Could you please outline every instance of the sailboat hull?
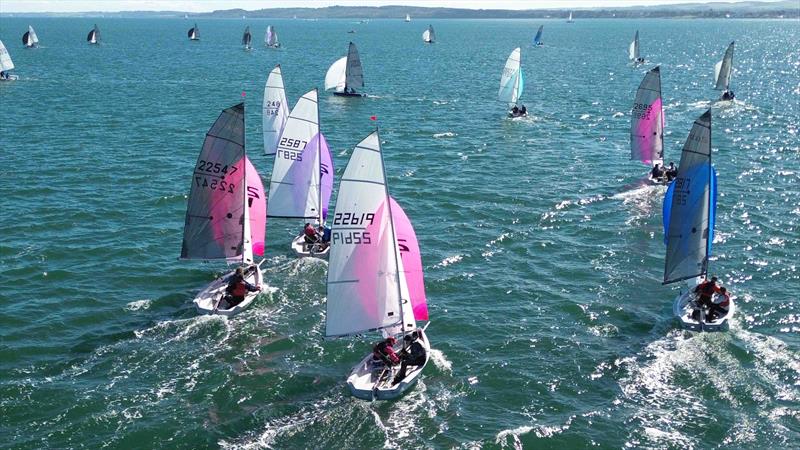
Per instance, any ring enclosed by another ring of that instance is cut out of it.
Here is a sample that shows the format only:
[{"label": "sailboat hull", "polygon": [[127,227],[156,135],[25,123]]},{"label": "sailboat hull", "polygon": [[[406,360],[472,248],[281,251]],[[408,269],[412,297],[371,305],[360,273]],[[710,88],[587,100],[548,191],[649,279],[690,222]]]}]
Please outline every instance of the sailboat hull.
[{"label": "sailboat hull", "polygon": [[727,314],[712,321],[705,321],[705,311],[700,311],[700,320],[697,320],[692,317],[695,310],[700,310],[694,302],[695,298],[691,288],[676,297],[673,307],[673,313],[680,322],[683,328],[694,331],[725,331],[729,329],[729,321],[735,313],[735,303],[731,298]]},{"label": "sailboat hull", "polygon": [[9,73],[8,78],[0,78],[0,82],[14,81],[19,79],[18,75],[10,74]]},{"label": "sailboat hull", "polygon": [[333,93],[335,96],[350,97],[364,97],[365,95],[366,94],[356,93],[355,93],[335,92]]},{"label": "sailboat hull", "polygon": [[327,258],[330,251],[330,245],[325,246],[324,250],[318,251],[314,251],[319,249],[319,244],[314,244],[311,246],[305,243],[304,233],[303,235],[302,233],[293,240],[291,246],[298,257],[308,257]]},{"label": "sailboat hull", "polygon": [[[253,302],[261,291],[250,292],[246,295],[244,301],[229,309],[214,309],[225,292],[230,278],[235,272],[231,271],[211,283],[202,291],[197,296],[193,301],[198,313],[206,315],[221,315],[230,317],[239,313],[245,309]],[[260,267],[256,265],[254,270],[248,270],[245,278],[247,282],[256,285],[262,285],[263,278]]]},{"label": "sailboat hull", "polygon": [[400,365],[387,367],[380,362],[376,364],[371,353],[365,356],[358,365],[353,368],[347,380],[348,387],[354,397],[366,400],[388,400],[398,398],[414,385],[430,359],[430,345],[426,335],[422,329],[417,329],[421,336],[420,340],[425,350],[425,361],[421,366],[407,366],[406,377],[397,384],[393,384],[394,375],[400,370]]}]

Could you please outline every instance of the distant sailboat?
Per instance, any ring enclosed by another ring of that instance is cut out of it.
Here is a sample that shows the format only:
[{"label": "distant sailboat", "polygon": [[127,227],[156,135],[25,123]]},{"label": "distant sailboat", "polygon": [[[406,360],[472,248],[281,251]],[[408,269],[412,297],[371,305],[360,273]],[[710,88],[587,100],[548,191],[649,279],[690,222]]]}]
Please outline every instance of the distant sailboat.
[{"label": "distant sailboat", "polygon": [[250,50],[252,49],[251,45],[252,37],[249,26],[248,25],[244,31],[242,39],[242,44],[245,50]]},{"label": "distant sailboat", "polygon": [[275,154],[278,147],[279,140],[289,115],[288,107],[280,65],[277,65],[270,73],[266,82],[262,110],[262,117],[264,148],[265,155],[271,155]]},{"label": "distant sailboat", "polygon": [[39,41],[38,37],[32,26],[29,26],[27,32],[23,34],[22,39],[23,44],[27,48],[33,48],[38,47]]},{"label": "distant sailboat", "polygon": [[573,13],[570,10],[569,16],[567,20],[567,23],[574,23],[573,17]]},{"label": "distant sailboat", "polygon": [[[260,267],[254,264],[254,255],[264,255],[266,208],[263,186],[257,171],[247,157],[245,146],[245,115],[244,102],[223,111],[207,133],[194,170],[185,221],[181,259],[210,260],[221,260],[246,266],[244,279],[253,285],[260,286],[263,280]],[[223,299],[230,279],[235,273],[231,272],[211,283],[193,300],[199,313],[233,316],[251,304],[259,292],[243,292],[244,300],[234,305]]]},{"label": "distant sailboat", "polygon": [[634,39],[629,46],[629,58],[632,63],[636,64],[640,64],[645,62],[644,58],[640,57],[639,42],[639,34],[638,29],[635,33]]},{"label": "distant sailboat", "polygon": [[411,18],[409,14],[406,14],[405,21],[406,22],[411,22]]},{"label": "distant sailboat", "polygon": [[543,29],[543,25],[540,25],[536,34],[534,38],[533,43],[535,46],[541,46],[543,45],[542,38]]},{"label": "distant sailboat", "polygon": [[687,291],[678,295],[673,306],[673,312],[684,328],[700,331],[715,331],[727,329],[730,318],[735,314],[735,304],[731,299],[727,310],[721,317],[709,317],[705,307],[697,303],[694,290],[707,276],[714,234],[717,194],[716,173],[711,161],[711,110],[707,110],[694,124],[683,148],[677,178],[670,184],[664,199],[663,216],[666,249],[664,278],[663,285],[687,280]]},{"label": "distant sailboat", "polygon": [[277,33],[272,25],[269,25],[266,30],[265,37],[265,45],[270,48],[279,48],[280,46]]},{"label": "distant sailboat", "polygon": [[434,43],[436,38],[434,30],[432,26],[433,25],[429,25],[428,29],[423,32],[422,37],[424,42],[429,43]]},{"label": "distant sailboat", "polygon": [[514,117],[519,117],[527,115],[527,111],[524,105],[519,107],[517,103],[524,89],[524,79],[521,67],[521,49],[518,47],[512,51],[507,60],[501,75],[499,94],[498,93],[499,100],[506,103],[510,109],[509,116]]},{"label": "distant sailboat", "polygon": [[[317,221],[318,226],[324,225],[332,187],[333,166],[327,143],[319,128],[318,94],[315,88],[302,96],[290,113],[282,132],[277,148],[269,189],[267,218],[291,218]],[[292,241],[292,247],[300,256],[326,256],[331,247],[315,243],[306,243],[303,232]]]},{"label": "distant sailboat", "polygon": [[423,328],[417,328],[416,320],[428,320],[421,260],[418,243],[412,225],[400,207],[389,195],[379,135],[376,130],[356,146],[341,179],[332,229],[331,254],[328,268],[325,337],[340,337],[356,335],[372,331],[382,331],[384,336],[396,336],[402,343],[405,336],[416,336],[423,353],[419,362],[409,364],[404,375],[397,372],[399,367],[386,365],[370,351],[351,371],[346,383],[354,396],[365,400],[397,398],[414,385],[429,360],[430,345]]},{"label": "distant sailboat", "polygon": [[[663,165],[663,144],[664,122],[663,107],[661,91],[660,67],[658,66],[648,71],[637,90],[631,114],[630,142],[631,148],[631,160],[638,160],[650,166],[656,164]],[[663,176],[657,179],[653,178],[651,171],[650,181],[654,183],[664,183],[668,180]]]},{"label": "distant sailboat", "polygon": [[88,33],[87,38],[87,42],[90,44],[94,45],[99,44],[100,38],[100,34],[98,26],[95,24],[93,29]]},{"label": "distant sailboat", "polygon": [[0,39],[0,82],[5,81],[11,81],[19,79],[17,75],[13,75],[8,73],[9,71],[14,69],[15,66],[5,46]]},{"label": "distant sailboat", "polygon": [[196,23],[195,23],[193,27],[189,30],[187,34],[189,39],[193,41],[198,41],[199,39],[199,29]]},{"label": "distant sailboat", "polygon": [[732,100],[736,97],[731,89],[730,91],[730,86],[734,48],[734,42],[731,42],[727,48],[722,60],[715,65],[715,90],[723,90],[720,100],[727,101]]},{"label": "distant sailboat", "polygon": [[363,95],[356,92],[356,88],[362,88],[364,85],[362,68],[358,52],[354,43],[350,42],[347,56],[341,58],[332,64],[326,73],[325,82],[325,90],[334,89],[334,95],[341,96],[355,96],[359,97]]}]

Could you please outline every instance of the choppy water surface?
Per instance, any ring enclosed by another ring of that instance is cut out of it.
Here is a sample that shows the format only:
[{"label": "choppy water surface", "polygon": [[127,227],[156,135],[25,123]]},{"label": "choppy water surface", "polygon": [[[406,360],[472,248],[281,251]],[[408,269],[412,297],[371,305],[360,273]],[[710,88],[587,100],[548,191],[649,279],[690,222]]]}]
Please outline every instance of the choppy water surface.
[{"label": "choppy water surface", "polygon": [[[438,42],[425,46],[420,37],[428,22],[275,21],[285,48],[244,52],[238,44],[247,23],[260,44],[267,20],[199,20],[201,42],[189,42],[184,35],[194,20],[54,19],[2,18],[0,34],[15,61],[21,81],[0,85],[0,193],[0,299],[0,434],[8,447],[345,448],[794,447],[800,442],[800,300],[800,136],[800,27],[793,21],[614,20],[578,21],[435,21]],[[428,330],[435,352],[418,386],[400,401],[372,403],[352,399],[343,379],[376,337],[324,341],[325,261],[294,259],[287,245],[301,223],[273,219],[268,225],[267,292],[245,313],[231,320],[196,316],[192,295],[225,269],[218,264],[177,261],[191,172],[207,129],[221,111],[247,93],[248,149],[266,181],[272,161],[261,155],[260,104],[268,70],[281,62],[290,101],[322,83],[327,66],[345,53],[349,39],[358,43],[369,97],[358,100],[321,95],[321,120],[340,175],[353,146],[372,130],[371,114],[379,117],[391,191],[412,219],[421,243],[432,322]],[[714,161],[721,181],[713,271],[737,294],[740,309],[729,333],[694,335],[680,331],[671,318],[671,302],[678,288],[661,286],[663,263],[660,205],[664,188],[638,185],[647,168],[628,160],[629,108],[643,73],[656,63],[662,65],[667,159],[676,161],[693,119],[712,106]],[[500,72],[510,51],[521,45],[529,118],[510,120],[496,97]],[[724,108],[711,104],[713,66],[731,40],[736,40],[734,86],[738,101]],[[648,64],[638,69],[627,65],[627,46],[637,28]],[[30,23],[36,28],[43,48],[24,51],[19,38]],[[84,37],[95,21],[102,31],[102,46],[88,47]],[[544,23],[544,48],[532,48],[530,42],[539,23]]]}]

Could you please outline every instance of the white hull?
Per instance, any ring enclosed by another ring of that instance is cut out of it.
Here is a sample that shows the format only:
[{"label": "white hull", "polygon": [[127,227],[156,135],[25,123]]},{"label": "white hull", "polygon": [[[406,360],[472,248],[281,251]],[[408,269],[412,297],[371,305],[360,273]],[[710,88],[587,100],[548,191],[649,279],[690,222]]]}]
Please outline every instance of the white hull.
[{"label": "white hull", "polygon": [[680,322],[683,328],[695,331],[726,331],[729,327],[729,321],[735,313],[736,306],[732,298],[730,301],[728,313],[710,322],[705,321],[705,311],[701,311],[700,321],[693,319],[692,314],[697,307],[694,301],[695,295],[690,288],[685,292],[678,295],[675,300],[673,307],[673,313]]},{"label": "white hull", "polygon": [[[232,271],[215,280],[196,296],[193,301],[199,314],[210,315],[221,315],[230,317],[239,313],[245,309],[253,302],[261,291],[248,292],[243,301],[237,305],[230,309],[217,309],[213,308],[219,303],[220,298],[224,295],[228,284],[228,279],[235,273]],[[246,277],[246,281],[254,285],[262,285],[262,273],[259,266],[254,266],[256,271],[249,271]]]},{"label": "white hull", "polygon": [[330,251],[331,246],[327,245],[323,250],[317,251],[319,244],[314,244],[311,246],[305,243],[304,233],[293,239],[291,246],[295,253],[300,257],[310,257],[327,258]]},{"label": "white hull", "polygon": [[366,400],[387,400],[397,398],[414,385],[430,358],[430,345],[426,335],[422,329],[417,329],[421,336],[420,340],[424,347],[426,356],[425,363],[420,366],[408,366],[405,378],[397,384],[393,384],[394,375],[400,370],[400,365],[386,368],[381,362],[377,365],[373,364],[373,356],[371,352],[356,366],[352,370],[347,380],[347,384],[353,396]]},{"label": "white hull", "polygon": [[19,76],[14,74],[10,74],[7,79],[5,78],[0,78],[0,82],[5,81],[14,81],[19,79]]}]

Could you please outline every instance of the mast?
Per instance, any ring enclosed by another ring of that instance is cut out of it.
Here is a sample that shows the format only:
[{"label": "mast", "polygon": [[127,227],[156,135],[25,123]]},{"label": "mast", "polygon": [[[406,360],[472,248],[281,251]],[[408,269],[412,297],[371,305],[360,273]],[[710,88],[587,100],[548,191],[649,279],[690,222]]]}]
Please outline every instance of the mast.
[{"label": "mast", "polygon": [[246,148],[246,118],[245,111],[246,96],[242,103],[243,109],[243,162],[242,166],[244,171],[243,176],[244,189],[243,190],[243,212],[242,235],[242,241],[243,245],[242,254],[242,265],[246,263],[248,251],[246,250],[248,243],[251,247],[250,254],[251,254],[250,259],[253,260],[252,251],[252,243],[249,237],[250,233],[249,218],[248,196],[247,173],[247,161],[248,163]]},{"label": "mast", "polygon": [[[319,224],[324,227],[323,222],[322,193],[322,178],[321,171],[322,165],[321,130],[319,110],[319,106],[317,103],[317,152],[318,164],[316,169],[317,187],[317,207],[319,215]],[[316,87],[314,91],[318,91]]]},{"label": "mast", "polygon": [[[398,259],[398,247],[396,233],[393,216],[391,208],[391,203],[388,188],[383,151],[381,151],[381,166],[385,183],[384,181],[385,200],[387,207],[390,224],[393,250],[395,262],[397,290],[400,309],[400,321],[401,333],[405,335],[405,320],[403,312],[403,302],[400,275],[400,263]],[[378,144],[380,145],[379,127],[376,127],[376,135],[378,139]]]},{"label": "mast", "polygon": [[712,191],[716,189],[715,182],[713,178],[714,172],[712,162],[712,152],[711,148],[712,138],[711,132],[712,130],[710,109],[709,112],[709,141],[708,164],[709,189],[708,190],[707,208],[708,224],[709,228],[708,233],[708,239],[705,248],[705,258],[703,270],[703,275],[707,278],[709,259],[710,258],[709,249],[712,244],[713,238],[713,233],[714,219],[712,216],[712,205],[713,195]]}]

